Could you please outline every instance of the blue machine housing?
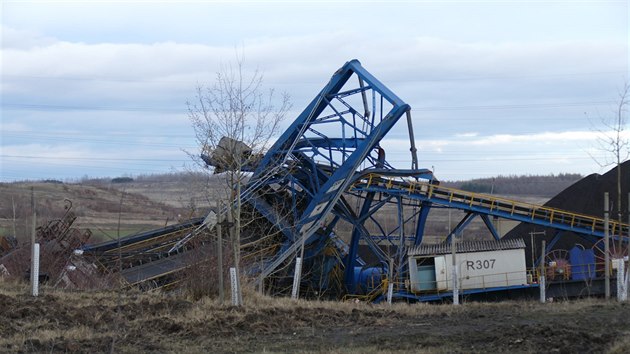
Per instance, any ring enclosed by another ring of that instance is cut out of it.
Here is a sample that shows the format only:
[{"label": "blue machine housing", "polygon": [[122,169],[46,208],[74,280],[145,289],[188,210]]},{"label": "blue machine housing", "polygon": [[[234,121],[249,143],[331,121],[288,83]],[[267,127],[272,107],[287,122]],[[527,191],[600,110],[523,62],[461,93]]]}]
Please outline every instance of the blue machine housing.
[{"label": "blue machine housing", "polygon": [[590,249],[584,249],[583,247],[576,245],[569,252],[570,261],[571,267],[571,275],[573,280],[583,280],[594,279],[596,274],[595,264],[596,265],[594,250]]}]

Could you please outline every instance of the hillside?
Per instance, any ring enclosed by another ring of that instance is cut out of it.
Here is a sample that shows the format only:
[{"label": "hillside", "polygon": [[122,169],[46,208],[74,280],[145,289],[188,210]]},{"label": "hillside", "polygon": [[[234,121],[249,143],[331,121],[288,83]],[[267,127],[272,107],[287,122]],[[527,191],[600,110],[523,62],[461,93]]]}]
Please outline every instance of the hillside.
[{"label": "hillside", "polygon": [[[39,225],[48,220],[59,218],[65,213],[66,199],[72,202],[72,210],[77,216],[75,227],[91,229],[94,234],[92,242],[116,237],[119,231],[122,236],[161,227],[204,214],[210,207],[214,206],[218,197],[226,194],[225,181],[221,180],[221,176],[209,176],[202,173],[169,173],[171,174],[146,175],[133,178],[127,177],[88,179],[70,183],[63,183],[59,181],[0,183],[0,235],[8,235],[17,234],[19,239],[28,239],[29,231],[31,186],[35,195]],[[558,192],[568,184],[575,181],[580,175],[557,175],[555,176],[515,176],[467,181],[443,182],[444,185],[462,188],[486,188],[494,183],[493,193],[532,203],[544,203],[549,199],[548,194]],[[428,231],[437,235],[441,234],[448,217],[448,211],[436,209],[427,225]],[[484,226],[473,223],[469,230],[479,229],[483,233]]]},{"label": "hillside", "polygon": [[560,174],[556,175],[535,175],[513,176],[499,176],[492,178],[484,178],[465,181],[443,181],[442,185],[472,192],[503,195],[524,196],[552,197],[582,178],[583,176],[579,174]]},{"label": "hillside", "polygon": [[19,241],[29,239],[30,235],[31,197],[31,187],[33,191],[36,207],[38,226],[50,220],[62,218],[66,211],[66,207],[70,207],[77,217],[73,226],[82,229],[89,228],[93,233],[92,242],[116,237],[119,231],[121,236],[155,228],[178,221],[178,216],[186,212],[184,208],[152,199],[140,193],[128,191],[117,186],[32,182],[6,183],[0,184],[0,230],[3,235],[16,235]]}]

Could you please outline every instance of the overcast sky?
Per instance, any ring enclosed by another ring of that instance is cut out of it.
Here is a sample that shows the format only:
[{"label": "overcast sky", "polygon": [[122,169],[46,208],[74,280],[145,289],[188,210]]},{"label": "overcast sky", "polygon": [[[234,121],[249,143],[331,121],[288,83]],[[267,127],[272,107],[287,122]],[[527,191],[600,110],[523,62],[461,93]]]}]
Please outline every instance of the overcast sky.
[{"label": "overcast sky", "polygon": [[[513,174],[588,173],[605,171],[589,155],[605,160],[607,156],[597,149],[595,129],[604,129],[599,120],[613,115],[620,90],[629,77],[629,7],[627,1],[87,1],[3,1],[2,5],[1,100],[1,180],[54,179],[148,174],[178,171],[190,161],[184,150],[195,151],[194,135],[186,114],[186,101],[193,98],[196,84],[211,84],[220,64],[232,61],[237,50],[244,53],[247,68],[263,70],[266,86],[290,93],[294,110],[285,123],[292,121],[343,63],[354,58],[411,106],[421,167],[434,168],[439,179],[450,180]],[[395,143],[404,137],[394,131],[384,142],[390,160],[408,168],[408,154]]]}]

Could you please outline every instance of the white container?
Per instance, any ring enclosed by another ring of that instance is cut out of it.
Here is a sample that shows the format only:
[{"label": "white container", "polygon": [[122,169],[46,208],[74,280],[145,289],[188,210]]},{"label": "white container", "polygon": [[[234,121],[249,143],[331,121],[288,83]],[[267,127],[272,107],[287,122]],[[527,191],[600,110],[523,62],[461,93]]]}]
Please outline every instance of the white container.
[{"label": "white container", "polygon": [[[456,258],[460,289],[483,289],[501,287],[524,285],[528,284],[526,270],[524,249],[510,249],[491,251],[457,253]],[[410,288],[412,292],[426,292],[428,285],[422,283],[418,268],[433,263],[435,271],[435,284],[433,288],[437,291],[452,291],[452,255],[447,253],[442,255],[409,257]]]}]

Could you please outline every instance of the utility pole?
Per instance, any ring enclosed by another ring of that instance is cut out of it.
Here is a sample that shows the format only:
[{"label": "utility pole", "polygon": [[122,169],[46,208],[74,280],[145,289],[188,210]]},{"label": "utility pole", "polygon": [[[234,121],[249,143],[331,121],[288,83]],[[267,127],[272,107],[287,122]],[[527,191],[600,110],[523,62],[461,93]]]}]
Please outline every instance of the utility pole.
[{"label": "utility pole", "polygon": [[31,187],[31,201],[32,215],[31,250],[31,266],[30,270],[31,290],[31,295],[37,298],[39,291],[39,268],[40,264],[39,260],[40,256],[40,245],[36,241],[36,206],[34,196],[34,189],[35,188]]},{"label": "utility pole", "polygon": [[[546,235],[546,231],[532,231],[534,232],[530,232],[531,256],[532,264],[532,268],[536,267],[535,266],[535,250],[534,235],[541,235],[545,236]],[[543,248],[542,254],[543,260],[544,262],[545,253]]]},{"label": "utility pole", "polygon": [[223,212],[223,206],[220,201],[218,209],[219,210],[218,221],[216,225],[217,237],[217,266],[218,278],[219,296],[219,300],[220,304],[223,304],[224,300],[223,261],[223,249],[222,232]]},{"label": "utility pole", "polygon": [[13,234],[12,236],[16,238],[16,241],[18,238],[16,230],[16,207],[13,195],[11,198],[12,204],[13,217],[12,224]]},{"label": "utility pole", "polygon": [[610,299],[610,269],[609,265],[610,261],[609,248],[609,193],[605,191],[604,196],[604,238],[605,246],[604,244],[605,262],[605,299]]},{"label": "utility pole", "polygon": [[35,262],[35,252],[36,230],[36,211],[34,193],[34,188],[35,187],[31,186],[31,205],[32,217],[31,240],[31,265],[30,278],[30,282],[32,286],[35,284],[35,276],[34,272]]}]

